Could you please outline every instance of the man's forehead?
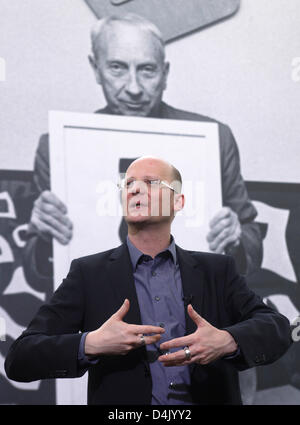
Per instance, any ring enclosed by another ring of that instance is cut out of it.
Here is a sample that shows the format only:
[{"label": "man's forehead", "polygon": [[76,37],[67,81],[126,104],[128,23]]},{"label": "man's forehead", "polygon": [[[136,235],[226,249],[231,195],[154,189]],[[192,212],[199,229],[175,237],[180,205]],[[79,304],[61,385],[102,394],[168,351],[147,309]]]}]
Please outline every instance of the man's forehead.
[{"label": "man's forehead", "polygon": [[104,49],[107,53],[109,52],[113,53],[115,49],[122,48],[124,49],[123,53],[125,54],[131,50],[137,55],[142,53],[155,54],[160,52],[160,47],[159,42],[151,32],[129,23],[116,21],[110,23],[105,29],[98,43],[98,47]]},{"label": "man's forehead", "polygon": [[127,177],[131,177],[135,174],[147,176],[158,177],[169,175],[171,172],[171,166],[165,161],[161,159],[157,158],[143,158],[135,161],[129,166],[126,173]]}]

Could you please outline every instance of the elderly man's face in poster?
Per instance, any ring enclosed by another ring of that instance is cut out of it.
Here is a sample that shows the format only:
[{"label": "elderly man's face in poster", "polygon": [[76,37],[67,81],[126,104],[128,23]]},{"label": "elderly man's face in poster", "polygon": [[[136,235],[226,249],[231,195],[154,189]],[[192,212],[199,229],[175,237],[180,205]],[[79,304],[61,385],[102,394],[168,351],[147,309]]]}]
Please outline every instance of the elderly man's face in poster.
[{"label": "elderly man's face in poster", "polygon": [[129,25],[123,23],[115,22],[107,28],[98,43],[95,61],[93,65],[96,74],[97,82],[102,85],[103,91],[109,106],[113,113],[122,115],[143,116],[148,116],[154,113],[161,100],[163,91],[166,87],[166,83],[168,72],[168,64],[164,62],[164,57],[162,47],[158,39],[148,31]]}]

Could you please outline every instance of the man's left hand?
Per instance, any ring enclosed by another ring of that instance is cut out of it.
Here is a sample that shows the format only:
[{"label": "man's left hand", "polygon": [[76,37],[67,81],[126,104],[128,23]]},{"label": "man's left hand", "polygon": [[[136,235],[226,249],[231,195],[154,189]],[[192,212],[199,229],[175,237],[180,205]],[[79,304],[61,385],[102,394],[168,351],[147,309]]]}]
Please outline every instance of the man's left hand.
[{"label": "man's left hand", "polygon": [[223,207],[212,219],[209,224],[210,230],[207,236],[207,241],[208,241],[210,250],[216,253],[223,253],[227,246],[232,246],[236,247],[240,244],[241,232],[241,225],[239,221],[238,215],[229,207]]},{"label": "man's left hand", "polygon": [[[188,308],[188,313],[191,318],[197,325],[197,330],[192,334],[165,342],[160,345],[160,349],[166,351],[175,348],[181,347],[182,349],[173,353],[164,354],[157,359],[162,362],[164,366],[180,366],[192,363],[197,363],[204,365],[224,356],[234,353],[237,349],[237,345],[234,339],[230,333],[224,330],[221,330],[213,326],[197,313],[189,303]],[[188,361],[183,347],[188,347],[191,357]]]}]

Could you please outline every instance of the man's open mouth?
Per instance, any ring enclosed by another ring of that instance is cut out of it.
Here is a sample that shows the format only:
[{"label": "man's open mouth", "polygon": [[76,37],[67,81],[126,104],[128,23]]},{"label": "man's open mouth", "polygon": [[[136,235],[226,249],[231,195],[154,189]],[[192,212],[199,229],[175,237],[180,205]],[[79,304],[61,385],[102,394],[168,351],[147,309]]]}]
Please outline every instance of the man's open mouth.
[{"label": "man's open mouth", "polygon": [[129,208],[136,209],[140,209],[142,207],[146,207],[148,206],[144,203],[142,203],[139,199],[138,201],[130,202],[129,207]]}]

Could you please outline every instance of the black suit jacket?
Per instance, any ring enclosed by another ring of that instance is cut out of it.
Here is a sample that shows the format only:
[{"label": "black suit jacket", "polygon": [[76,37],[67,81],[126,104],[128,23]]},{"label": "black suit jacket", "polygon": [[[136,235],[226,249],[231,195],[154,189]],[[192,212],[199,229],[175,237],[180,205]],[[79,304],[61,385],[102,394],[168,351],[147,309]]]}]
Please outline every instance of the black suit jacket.
[{"label": "black suit jacket", "polygon": [[[71,265],[68,275],[54,294],[49,304],[42,306],[28,327],[11,347],[5,363],[6,373],[10,379],[27,382],[32,380],[80,376],[82,372],[78,367],[78,353],[81,336],[79,332],[95,330],[119,309],[125,298],[130,299],[130,310],[124,319],[129,323],[141,324],[140,310],[135,289],[132,267],[127,246],[122,245],[115,249],[74,260]],[[289,322],[285,317],[267,307],[247,286],[244,279],[236,273],[233,259],[228,256],[188,251],[182,249],[177,246],[184,296],[188,298],[192,297],[192,304],[196,311],[214,326],[228,330],[234,337],[240,348],[241,355],[231,360],[221,359],[205,366],[193,364],[190,368],[193,399],[200,404],[241,404],[237,370],[272,362],[279,358],[287,349],[291,342]],[[99,363],[89,367],[88,404],[150,404],[152,383],[145,347],[141,347],[124,356],[100,356]],[[194,332],[196,328],[194,323],[186,313],[186,334]]]}]

